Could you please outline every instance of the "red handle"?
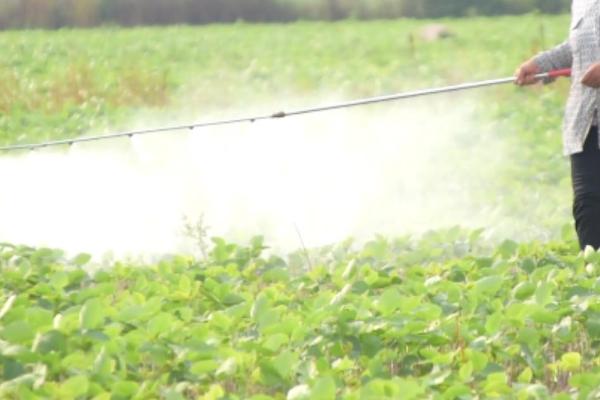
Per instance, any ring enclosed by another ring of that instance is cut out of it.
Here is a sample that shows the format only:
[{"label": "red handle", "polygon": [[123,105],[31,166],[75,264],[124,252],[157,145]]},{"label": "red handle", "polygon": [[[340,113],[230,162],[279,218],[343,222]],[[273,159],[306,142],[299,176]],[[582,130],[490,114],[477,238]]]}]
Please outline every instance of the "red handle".
[{"label": "red handle", "polygon": [[566,68],[568,69],[563,69],[555,70],[548,72],[548,76],[551,78],[566,77],[570,77],[572,72],[570,68]]}]

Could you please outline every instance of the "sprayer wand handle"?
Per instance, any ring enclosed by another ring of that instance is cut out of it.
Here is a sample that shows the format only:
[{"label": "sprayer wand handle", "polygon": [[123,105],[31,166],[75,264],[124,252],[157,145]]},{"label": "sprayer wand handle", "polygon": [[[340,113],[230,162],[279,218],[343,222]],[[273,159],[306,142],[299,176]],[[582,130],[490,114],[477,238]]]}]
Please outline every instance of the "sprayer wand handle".
[{"label": "sprayer wand handle", "polygon": [[563,69],[553,70],[548,72],[540,75],[541,78],[553,78],[566,77],[570,77],[572,72],[571,68],[565,68],[567,69]]}]

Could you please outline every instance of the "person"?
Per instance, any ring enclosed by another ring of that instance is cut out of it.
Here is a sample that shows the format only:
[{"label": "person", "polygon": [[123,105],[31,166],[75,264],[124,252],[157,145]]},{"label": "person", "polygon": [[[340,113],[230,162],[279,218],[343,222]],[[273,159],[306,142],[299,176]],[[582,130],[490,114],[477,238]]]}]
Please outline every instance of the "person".
[{"label": "person", "polygon": [[[598,111],[600,103],[600,0],[573,0],[572,5],[570,32],[566,41],[550,50],[542,52],[521,65],[515,73],[516,84],[523,86],[537,83],[536,74],[558,69],[572,68],[572,81],[563,123],[563,153],[570,158],[573,193],[573,215],[580,247],[592,246],[596,250],[600,249],[600,144],[598,138]],[[545,83],[552,82],[546,79]]]}]

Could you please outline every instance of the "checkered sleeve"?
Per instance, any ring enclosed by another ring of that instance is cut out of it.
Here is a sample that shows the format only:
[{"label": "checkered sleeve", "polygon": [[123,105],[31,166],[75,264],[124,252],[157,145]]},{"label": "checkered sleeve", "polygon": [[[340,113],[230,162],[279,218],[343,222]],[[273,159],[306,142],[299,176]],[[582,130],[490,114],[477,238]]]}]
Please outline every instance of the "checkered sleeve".
[{"label": "checkered sleeve", "polygon": [[561,44],[547,51],[540,53],[534,58],[534,62],[538,65],[543,72],[547,72],[552,70],[568,68],[572,66],[573,59],[572,54],[571,47],[568,41],[566,41]]}]

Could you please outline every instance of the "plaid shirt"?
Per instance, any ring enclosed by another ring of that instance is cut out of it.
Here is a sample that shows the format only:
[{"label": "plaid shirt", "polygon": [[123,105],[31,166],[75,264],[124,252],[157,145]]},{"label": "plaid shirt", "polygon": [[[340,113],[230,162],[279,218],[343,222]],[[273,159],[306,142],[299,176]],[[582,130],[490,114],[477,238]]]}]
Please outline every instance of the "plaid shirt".
[{"label": "plaid shirt", "polygon": [[573,0],[572,9],[572,20],[568,40],[554,48],[538,55],[535,59],[536,64],[545,72],[555,69],[572,68],[572,80],[570,93],[566,108],[563,126],[563,147],[565,156],[582,152],[585,140],[590,128],[595,121],[595,110],[599,109],[600,99],[599,90],[585,86],[580,83],[583,76],[590,65],[600,61],[600,0]]}]

